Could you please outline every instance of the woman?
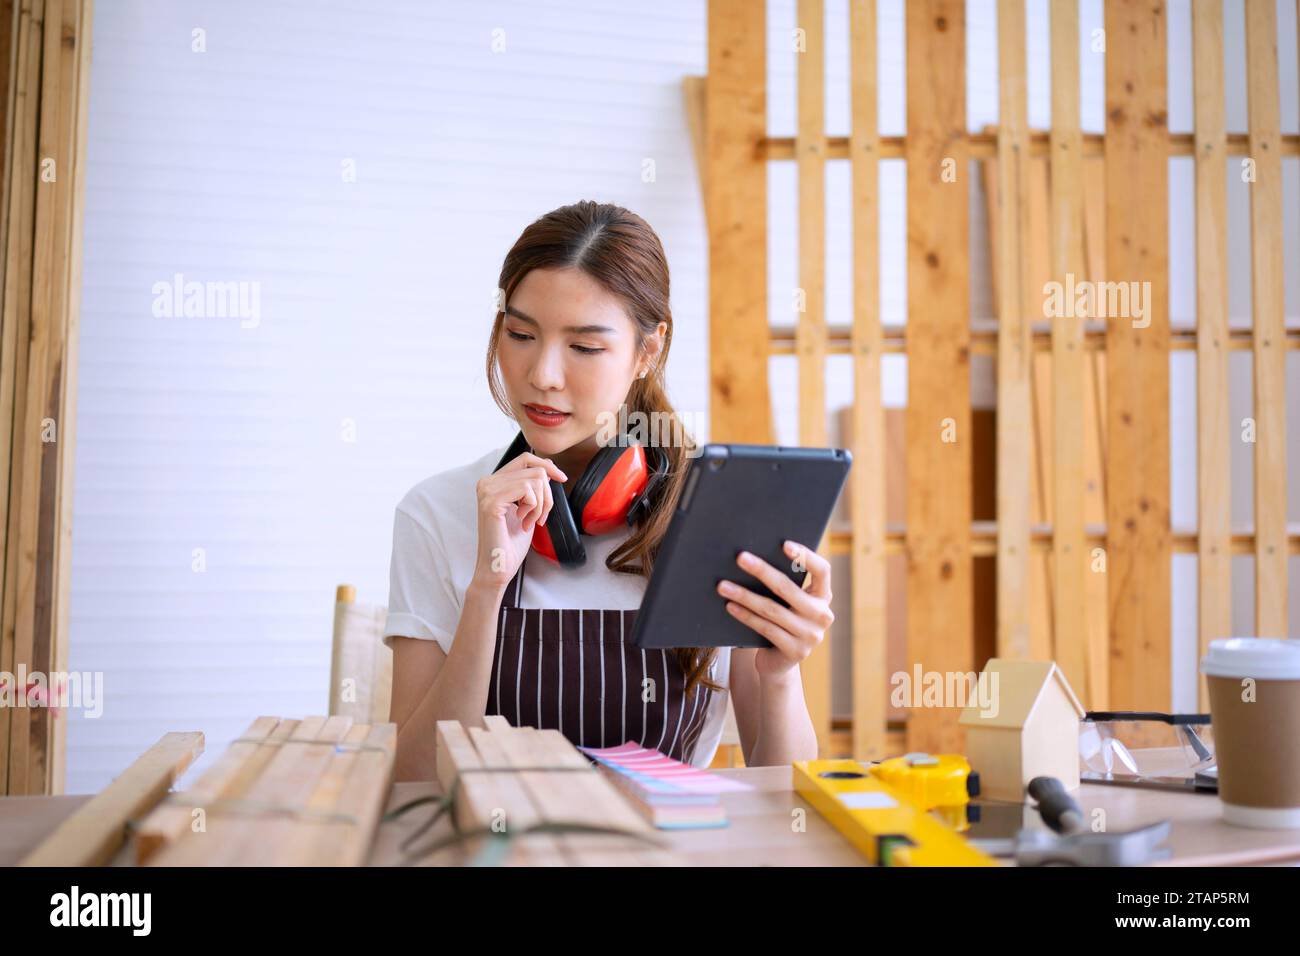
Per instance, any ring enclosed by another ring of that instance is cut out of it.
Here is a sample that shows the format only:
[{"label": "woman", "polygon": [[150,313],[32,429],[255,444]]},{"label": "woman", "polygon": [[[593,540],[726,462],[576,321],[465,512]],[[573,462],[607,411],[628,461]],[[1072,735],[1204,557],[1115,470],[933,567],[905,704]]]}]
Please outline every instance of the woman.
[{"label": "woman", "polygon": [[511,248],[499,277],[500,300],[489,342],[486,368],[492,397],[523,431],[513,458],[498,447],[473,463],[427,478],[409,491],[396,508],[386,642],[394,650],[391,718],[398,726],[397,779],[430,779],[435,772],[436,721],[451,718],[476,727],[484,714],[504,714],[512,724],[559,728],[575,745],[612,746],[631,740],[705,767],[716,753],[730,688],[746,764],[779,764],[816,757],[816,740],[802,692],[799,666],[832,622],[829,562],[802,544],[787,543],[787,554],[810,571],[802,589],[763,560],[737,562],[790,604],[788,609],[745,588],[722,581],[717,592],[733,615],[773,643],[768,648],[642,650],[630,644],[631,624],[680,492],[693,444],[662,446],[668,473],[628,527],[581,539],[587,558],[579,567],[563,566],[532,550],[536,525],[545,526],[554,502],[549,481],[562,482],[567,496],[601,446],[602,428],[621,411],[675,424],[672,435],[684,434],[662,387],[672,333],[667,262],[659,238],[644,220],[622,207],[585,201],[555,210],[530,225]]}]

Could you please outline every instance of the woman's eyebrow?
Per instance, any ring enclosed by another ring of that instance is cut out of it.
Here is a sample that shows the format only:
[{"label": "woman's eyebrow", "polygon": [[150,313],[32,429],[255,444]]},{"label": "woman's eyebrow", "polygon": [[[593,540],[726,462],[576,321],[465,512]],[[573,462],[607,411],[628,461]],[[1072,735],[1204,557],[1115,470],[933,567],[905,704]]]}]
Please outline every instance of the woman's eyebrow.
[{"label": "woman's eyebrow", "polygon": [[[617,332],[614,328],[602,325],[590,324],[579,326],[566,326],[562,331],[578,334],[603,333],[612,333]],[[505,312],[533,326],[540,327],[539,322],[512,306],[506,305]]]}]

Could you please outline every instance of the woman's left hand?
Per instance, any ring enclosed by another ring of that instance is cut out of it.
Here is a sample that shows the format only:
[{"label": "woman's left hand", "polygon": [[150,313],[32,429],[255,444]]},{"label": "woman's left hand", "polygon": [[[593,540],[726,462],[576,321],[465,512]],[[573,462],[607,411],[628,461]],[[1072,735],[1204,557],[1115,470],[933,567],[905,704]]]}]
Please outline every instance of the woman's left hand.
[{"label": "woman's left hand", "polygon": [[764,560],[747,552],[741,552],[736,563],[790,605],[788,607],[730,581],[721,581],[716,591],[727,600],[727,610],[740,621],[769,640],[773,646],[759,649],[755,658],[755,667],[760,678],[768,679],[784,677],[813,651],[835,618],[831,610],[831,568],[829,562],[814,550],[788,540],[783,547],[796,569],[805,568],[810,572],[802,589],[783,573]]}]

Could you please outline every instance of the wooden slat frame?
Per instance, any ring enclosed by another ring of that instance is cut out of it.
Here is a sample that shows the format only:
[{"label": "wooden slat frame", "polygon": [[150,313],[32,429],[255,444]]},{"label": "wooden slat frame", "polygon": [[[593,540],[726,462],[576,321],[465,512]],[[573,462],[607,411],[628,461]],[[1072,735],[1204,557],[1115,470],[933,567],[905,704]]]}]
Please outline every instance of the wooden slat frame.
[{"label": "wooden slat frame", "polygon": [[1110,688],[1112,708],[1168,711],[1171,694],[1170,598],[1171,580],[1169,451],[1168,181],[1167,156],[1161,145],[1166,133],[1166,13],[1163,6],[1108,0],[1104,8],[1106,45],[1105,70],[1106,134],[1105,164],[1107,281],[1148,283],[1146,327],[1136,327],[1132,317],[1111,317],[1107,323],[1107,559],[1111,629]]},{"label": "wooden slat frame", "polygon": [[[1170,555],[1199,553],[1200,647],[1230,631],[1230,556],[1252,554],[1272,567],[1257,579],[1257,617],[1286,626],[1285,556],[1300,554],[1300,527],[1286,525],[1277,481],[1284,478],[1285,351],[1300,349],[1300,331],[1281,326],[1279,251],[1280,197],[1258,187],[1281,156],[1300,156],[1300,137],[1277,130],[1275,20],[1270,4],[1248,13],[1248,69],[1253,95],[1250,133],[1227,134],[1223,125],[1222,13],[1217,0],[1193,0],[1195,133],[1170,133],[1166,121],[1164,8],[1107,0],[1106,134],[1083,134],[1078,123],[1078,0],[1053,0],[1053,129],[1024,132],[1027,156],[1052,158],[1052,275],[1074,274],[1094,281],[1151,281],[1151,326],[1137,330],[1126,322],[1044,324],[1036,314],[1027,335],[1032,354],[1052,353],[1052,396],[1053,436],[1091,434],[1081,416],[1098,414],[1101,449],[1061,440],[1051,442],[1051,518],[1028,527],[1029,551],[1051,555],[1054,655],[1083,679],[1070,675],[1091,707],[1168,706],[1170,692]],[[875,96],[874,43],[861,38],[874,3],[850,6],[853,123],[849,137],[824,137],[825,159],[850,158],[854,171],[854,315],[852,325],[826,327],[825,353],[855,357],[854,449],[873,448],[872,412],[881,354],[909,354],[912,368],[929,367],[935,357],[932,329],[912,320],[909,329],[878,324],[876,168],[880,158],[906,158],[911,169],[933,144],[916,141],[942,123],[917,104],[922,77],[908,76],[909,136],[879,136],[862,98]],[[916,528],[918,511],[910,509],[906,526],[875,527],[873,475],[855,469],[853,531],[831,533],[829,551],[854,557],[854,750],[866,756],[883,723],[870,704],[878,606],[861,574],[879,550],[910,555],[909,612],[926,613],[916,594],[923,547],[953,532],[971,555],[995,555],[1010,533],[987,521]],[[1228,489],[1227,352],[1250,350],[1256,362],[1256,409],[1269,409],[1267,426],[1257,413],[1260,442],[1273,430],[1257,482],[1256,533],[1229,527]],[[1169,520],[1168,352],[1194,350],[1198,358],[1199,530],[1173,530]],[[1167,156],[1192,156],[1197,164],[1198,325],[1195,330],[1168,328]],[[1254,257],[1255,329],[1227,328],[1224,176],[1229,157],[1255,157],[1258,180],[1252,187],[1252,240],[1268,254]],[[1002,158],[1021,133],[1006,124],[982,134],[949,127],[945,144],[969,157]],[[974,322],[962,332],[966,354],[1002,355],[1007,329]],[[801,355],[802,330],[782,323],[769,329],[767,355]],[[800,137],[763,137],[756,146],[763,161],[794,161]],[[909,174],[909,284],[925,261],[913,229],[915,184]],[[908,21],[962,6],[927,1],[907,4]],[[917,467],[916,446],[908,447],[911,498],[930,491]],[[1071,494],[1099,454],[1105,470],[1100,483]],[[913,662],[928,649],[915,647],[922,623],[908,627]],[[1093,553],[1105,547],[1108,570],[1092,573]],[[909,22],[908,62],[916,62],[918,38]],[[1105,613],[1095,607],[1098,584],[1109,591]],[[967,613],[948,604],[944,621],[965,620]],[[948,628],[947,641],[969,643]],[[1062,558],[1075,557],[1073,574]]]},{"label": "wooden slat frame", "polygon": [[[1195,155],[1197,305],[1198,573],[1198,657],[1207,652],[1211,641],[1231,634],[1230,472],[1229,423],[1228,316],[1225,99],[1222,0],[1192,0]],[[1198,709],[1208,711],[1209,704],[1204,676],[1198,675]]]},{"label": "wooden slat frame", "polygon": [[854,392],[852,422],[851,516],[854,546],[851,557],[853,696],[852,753],[860,759],[872,760],[886,757],[887,705],[885,675],[887,671],[886,563],[885,548],[886,491],[885,487],[886,423],[882,400],[881,359],[882,328],[879,307],[879,198],[876,0],[850,0],[850,42],[851,150],[853,257],[853,317],[852,336]]},{"label": "wooden slat frame", "polygon": [[1250,187],[1253,332],[1254,336],[1253,415],[1255,420],[1254,469],[1255,561],[1255,633],[1260,636],[1286,637],[1288,625],[1286,520],[1287,516],[1285,351],[1282,344],[1285,337],[1281,169],[1276,7],[1273,0],[1247,0],[1245,5],[1248,103],[1248,135],[1250,158],[1255,166],[1255,178]]},{"label": "wooden slat frame", "polygon": [[[971,417],[969,397],[969,282],[967,178],[969,171],[965,110],[965,5],[957,0],[914,0],[905,7],[906,22],[908,335],[909,355],[906,431],[909,672],[919,665],[924,672],[970,672],[973,668],[973,572],[970,545],[971,516]],[[916,708],[908,718],[908,748],[932,752],[960,752],[962,737],[954,708]]]}]

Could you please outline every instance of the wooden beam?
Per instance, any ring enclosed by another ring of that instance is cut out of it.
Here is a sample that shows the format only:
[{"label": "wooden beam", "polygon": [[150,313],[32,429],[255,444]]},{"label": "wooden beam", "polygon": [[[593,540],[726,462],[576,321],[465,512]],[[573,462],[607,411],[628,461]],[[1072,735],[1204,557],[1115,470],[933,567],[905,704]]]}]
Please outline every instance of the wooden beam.
[{"label": "wooden beam", "polygon": [[[825,385],[826,365],[825,278],[825,53],[824,6],[822,0],[798,0],[795,50],[797,86],[798,240],[798,288],[795,292],[797,326],[799,443],[807,448],[828,446]],[[820,644],[800,666],[806,704],[818,739],[819,753],[828,753],[832,717],[831,696],[831,636],[828,630]],[[827,555],[825,542],[810,543]]]},{"label": "wooden beam", "polygon": [[21,862],[21,866],[106,866],[126,840],[128,822],[147,812],[161,800],[175,781],[203,751],[205,737],[199,732],[167,733],[102,791],[79,808]]},{"label": "wooden beam", "polygon": [[1025,13],[1024,0],[998,0],[999,97],[998,174],[998,326],[996,450],[996,510],[998,525],[997,579],[996,583],[997,657],[1027,660],[1031,655],[1030,614],[1029,507],[1031,416],[1030,372],[1033,357],[1029,334],[1034,298],[1028,266],[1029,223]]},{"label": "wooden beam", "polygon": [[[1196,196],[1198,530],[1198,659],[1208,651],[1210,641],[1231,635],[1230,471],[1229,422],[1227,219],[1223,19],[1222,0],[1192,0]],[[1198,673],[1198,709],[1208,711],[1208,695],[1204,676]]]},{"label": "wooden beam", "polygon": [[[964,5],[956,0],[916,0],[906,6],[908,331],[909,352],[906,433],[907,457],[908,643],[909,671],[918,665],[926,672],[970,672],[973,668],[973,586],[970,544],[971,504],[971,419],[969,397],[968,149],[965,122],[965,40]],[[933,752],[960,752],[962,737],[955,708],[915,708],[908,719],[908,748]]]},{"label": "wooden beam", "polygon": [[[1162,149],[1169,156],[1194,156],[1194,133],[1168,133],[1156,136],[1153,148]],[[761,158],[772,161],[792,161],[795,157],[793,137],[764,137],[759,146]],[[973,159],[995,158],[997,154],[996,132],[986,130],[967,134],[968,155]],[[906,136],[885,136],[880,138],[880,157],[884,159],[903,159],[906,154]],[[1038,130],[1029,133],[1029,154],[1035,157],[1046,157],[1050,151],[1050,132]],[[839,136],[827,139],[827,159],[848,159],[850,154],[849,137]],[[1083,136],[1082,152],[1085,157],[1101,157],[1104,153],[1104,135],[1088,133]],[[1247,134],[1229,134],[1227,138],[1227,152],[1229,156],[1249,156]],[[1281,137],[1280,147],[1282,156],[1300,156],[1300,134],[1286,134]]]},{"label": "wooden beam", "polygon": [[[1070,307],[1052,321],[1051,405],[1053,428],[1053,511],[1052,594],[1054,658],[1071,684],[1086,699],[1091,699],[1087,628],[1087,577],[1090,572],[1084,540],[1085,444],[1079,439],[1085,432],[1085,355],[1083,345],[1083,317]],[[1085,278],[1082,132],[1080,120],[1079,13],[1077,0],[1059,0],[1050,7],[1052,127],[1050,198],[1051,278],[1064,289]]]},{"label": "wooden beam", "polygon": [[286,738],[293,726],[274,717],[259,717],[250,726],[189,789],[156,807],[134,832],[135,862],[142,865],[193,827],[195,819],[194,810],[200,810],[245,790],[275,752],[266,742],[275,741],[273,735],[279,727]]},{"label": "wooden beam", "polygon": [[705,117],[708,170],[704,182],[710,263],[709,304],[710,324],[710,432],[711,440],[771,444],[774,436],[768,380],[767,223],[767,168],[758,146],[766,134],[766,6],[743,0],[709,0],[707,100]]},{"label": "wooden beam", "polygon": [[1171,694],[1169,451],[1168,183],[1166,90],[1166,23],[1164,6],[1109,0],[1105,4],[1106,190],[1107,280],[1131,290],[1128,307],[1107,318],[1108,455],[1107,466],[1108,577],[1111,631],[1110,686],[1112,708],[1168,711]]},{"label": "wooden beam", "polygon": [[851,557],[853,757],[860,760],[878,760],[887,756],[887,646],[885,526],[886,516],[886,422],[882,402],[879,267],[879,233],[876,3],[872,0],[850,0],[850,65],[853,262],[853,322],[851,334],[854,372],[854,393],[851,419],[854,462],[850,475],[850,499],[854,546]]},{"label": "wooden beam", "polygon": [[[0,577],[0,672],[15,673],[18,659],[16,615],[19,561],[9,542],[20,502],[15,496],[14,476],[22,474],[22,421],[30,321],[30,254],[35,193],[29,186],[19,189],[19,184],[33,184],[40,52],[39,12],[33,18],[33,3],[39,11],[42,0],[24,0],[17,14],[14,79],[9,96],[10,129],[6,152],[4,257],[5,261],[0,359],[0,503],[0,555],[3,559]],[[17,726],[18,708],[0,708],[0,794],[26,792],[26,747],[19,753],[15,741],[24,739],[28,724]],[[25,688],[17,687],[14,692],[25,693]],[[10,764],[14,764],[16,773],[10,774]]]},{"label": "wooden beam", "polygon": [[1253,329],[1254,334],[1253,413],[1255,424],[1254,454],[1255,572],[1255,635],[1284,638],[1288,636],[1288,576],[1285,534],[1287,515],[1286,434],[1286,372],[1283,342],[1285,336],[1282,209],[1283,201],[1279,119],[1279,89],[1276,10],[1272,0],[1250,0],[1245,4],[1250,162],[1254,168],[1254,180],[1250,182]]},{"label": "wooden beam", "polygon": [[[969,334],[971,355],[997,356],[997,330],[995,325],[982,320],[971,321]],[[787,325],[774,325],[770,330],[770,355],[795,355],[795,328]],[[827,354],[853,354],[851,325],[828,326]],[[881,347],[883,354],[907,354],[906,329],[902,326],[883,326]],[[1082,348],[1095,356],[1105,351],[1105,330],[1096,323],[1085,323]],[[1194,328],[1170,330],[1169,343],[1170,351],[1196,351],[1198,336]],[[1253,345],[1250,329],[1229,330],[1224,346],[1229,351],[1253,351]],[[1051,353],[1051,332],[1045,322],[1035,322],[1032,333],[1032,347],[1036,353]],[[1300,329],[1287,329],[1283,347],[1289,351],[1300,351]],[[1091,211],[1094,204],[1090,193],[1084,217],[1104,218],[1101,214],[1105,210]],[[1085,161],[1085,190],[1092,190],[1091,174]],[[1104,183],[1098,182],[1098,195],[1104,196]],[[1090,270],[1093,252],[1090,248],[1088,254]],[[1104,234],[1104,228],[1099,223],[1096,230]],[[996,165],[996,159],[985,161]],[[1101,278],[1092,281],[1105,281]]]}]

